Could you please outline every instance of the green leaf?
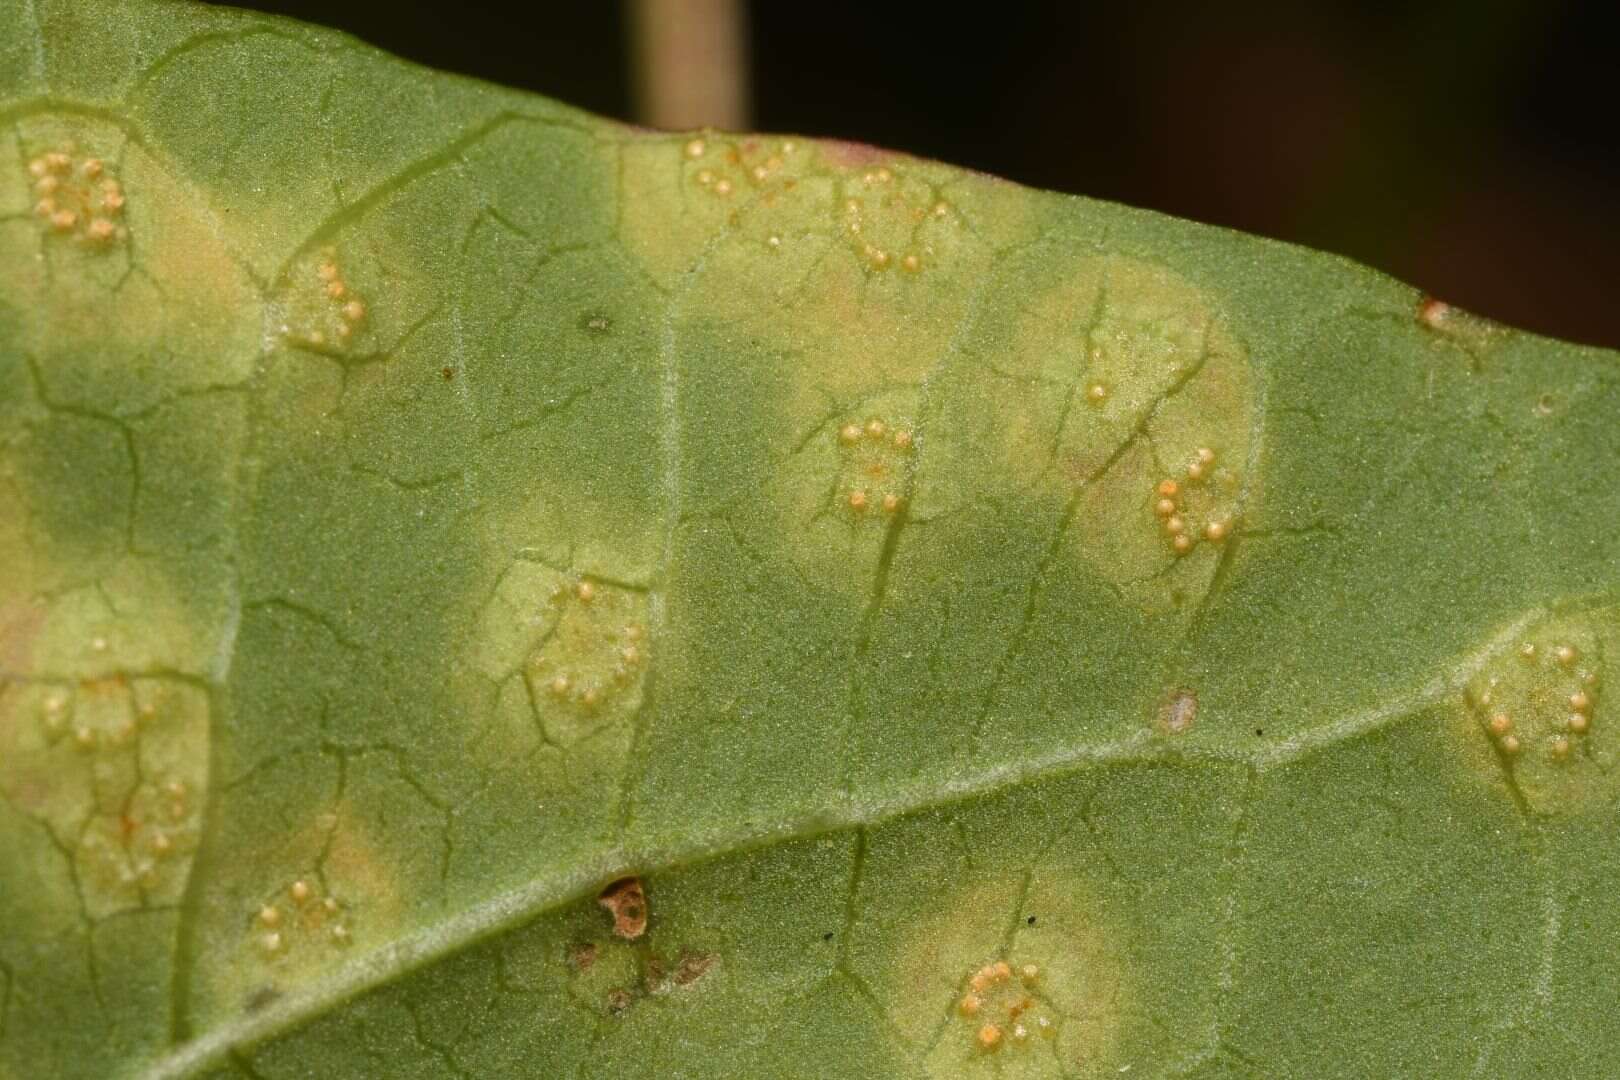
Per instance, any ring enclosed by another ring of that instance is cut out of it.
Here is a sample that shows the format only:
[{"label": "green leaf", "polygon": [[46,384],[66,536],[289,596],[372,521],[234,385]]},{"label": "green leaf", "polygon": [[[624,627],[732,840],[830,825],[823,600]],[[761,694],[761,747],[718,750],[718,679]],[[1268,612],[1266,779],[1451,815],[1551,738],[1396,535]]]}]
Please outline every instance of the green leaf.
[{"label": "green leaf", "polygon": [[3,0],[0,31],[0,1077],[1034,1077],[1613,1076],[1620,1072],[1620,844],[1620,605],[1620,356],[1505,330],[1340,259],[857,146],[808,139],[639,132],[538,99],[415,69],[331,33],[203,5]]}]

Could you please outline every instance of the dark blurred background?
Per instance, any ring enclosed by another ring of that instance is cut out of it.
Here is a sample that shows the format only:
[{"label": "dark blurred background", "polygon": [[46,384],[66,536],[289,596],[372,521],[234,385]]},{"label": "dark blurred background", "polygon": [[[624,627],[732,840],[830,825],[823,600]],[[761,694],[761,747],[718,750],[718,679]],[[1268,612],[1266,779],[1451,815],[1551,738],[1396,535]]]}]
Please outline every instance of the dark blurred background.
[{"label": "dark blurred background", "polygon": [[[1066,2],[986,5],[975,15],[947,12],[942,4],[818,2],[811,4],[758,2],[745,8],[754,126],[762,130],[848,137],[978,168],[1033,185],[1114,200],[1350,255],[1480,314],[1559,337],[1620,347],[1620,67],[1613,1],[1439,0],[1377,10],[1363,3]],[[481,0],[264,0],[241,5],[334,26],[417,62],[527,88],[615,118],[634,119],[634,80],[625,7],[613,3],[515,5]]]}]

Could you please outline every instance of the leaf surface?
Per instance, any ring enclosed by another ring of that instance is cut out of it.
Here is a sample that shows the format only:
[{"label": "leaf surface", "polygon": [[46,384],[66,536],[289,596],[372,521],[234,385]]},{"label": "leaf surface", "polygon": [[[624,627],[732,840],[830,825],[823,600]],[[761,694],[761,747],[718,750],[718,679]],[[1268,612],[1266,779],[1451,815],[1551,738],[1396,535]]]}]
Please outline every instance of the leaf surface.
[{"label": "leaf surface", "polygon": [[329,32],[196,4],[3,0],[0,25],[0,1077],[299,1077],[1613,1076],[1620,1071],[1620,846],[1619,597],[1620,356],[1509,331],[1333,257],[829,140],[634,131],[543,100],[413,68]]}]

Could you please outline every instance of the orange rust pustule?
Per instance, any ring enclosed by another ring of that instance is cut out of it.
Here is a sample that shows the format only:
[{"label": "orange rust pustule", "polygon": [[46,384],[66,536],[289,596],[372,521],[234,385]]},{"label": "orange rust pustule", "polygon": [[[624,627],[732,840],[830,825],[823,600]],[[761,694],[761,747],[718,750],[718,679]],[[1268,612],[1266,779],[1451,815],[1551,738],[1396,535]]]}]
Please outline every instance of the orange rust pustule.
[{"label": "orange rust pustule", "polygon": [[1450,305],[1433,296],[1425,295],[1420,299],[1417,311],[1417,315],[1419,322],[1431,327],[1436,326],[1448,316],[1452,310]]},{"label": "orange rust pustule", "polygon": [[648,916],[648,906],[645,892],[639,877],[621,878],[607,886],[599,896],[598,903],[612,915],[614,921],[613,932],[618,936],[627,940],[636,940],[646,931]]}]

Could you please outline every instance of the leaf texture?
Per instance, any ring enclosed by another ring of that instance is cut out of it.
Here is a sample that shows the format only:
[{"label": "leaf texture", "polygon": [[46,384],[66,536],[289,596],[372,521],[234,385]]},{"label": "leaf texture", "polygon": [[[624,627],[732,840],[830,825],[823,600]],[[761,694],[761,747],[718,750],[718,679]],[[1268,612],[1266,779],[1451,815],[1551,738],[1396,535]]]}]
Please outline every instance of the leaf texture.
[{"label": "leaf texture", "polygon": [[1506,330],[1341,259],[831,140],[633,130],[536,98],[414,68],[325,30],[191,3],[0,0],[0,1077],[391,1077],[1608,1077],[1620,1072],[1620,844],[1620,606],[1620,356]]}]

